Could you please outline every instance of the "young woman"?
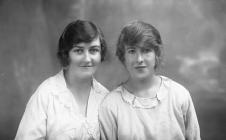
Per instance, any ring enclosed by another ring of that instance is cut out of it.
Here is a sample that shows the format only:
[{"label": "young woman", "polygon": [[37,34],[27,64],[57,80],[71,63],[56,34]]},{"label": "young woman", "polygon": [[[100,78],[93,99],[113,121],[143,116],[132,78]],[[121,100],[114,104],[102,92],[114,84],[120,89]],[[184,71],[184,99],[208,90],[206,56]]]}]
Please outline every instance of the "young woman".
[{"label": "young woman", "polygon": [[99,118],[101,133],[101,139],[105,140],[183,140],[200,140],[200,133],[199,126],[193,103],[188,90],[178,83],[164,76],[157,75],[156,70],[161,62],[162,54],[162,42],[158,30],[149,24],[141,21],[133,21],[125,26],[122,30],[118,40],[116,54],[127,70],[129,74],[129,77],[127,81],[123,83],[109,94],[104,100],[99,109]]},{"label": "young woman", "polygon": [[59,40],[58,57],[62,65],[62,70],[54,76],[49,78],[43,82],[29,100],[24,114],[19,126],[15,140],[67,140],[82,139],[86,140],[95,139],[99,139],[98,110],[98,106],[108,91],[107,89],[94,79],[93,75],[101,61],[103,61],[106,53],[106,44],[101,31],[95,24],[89,21],[82,20],[78,20],[71,23],[66,27]]}]

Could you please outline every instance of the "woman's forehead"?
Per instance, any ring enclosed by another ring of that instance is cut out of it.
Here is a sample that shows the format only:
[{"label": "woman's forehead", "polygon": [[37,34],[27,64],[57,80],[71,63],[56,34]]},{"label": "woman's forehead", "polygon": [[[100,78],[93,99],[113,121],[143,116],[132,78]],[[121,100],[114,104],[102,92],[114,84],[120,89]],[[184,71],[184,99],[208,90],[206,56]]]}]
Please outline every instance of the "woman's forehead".
[{"label": "woman's forehead", "polygon": [[100,48],[101,45],[99,37],[98,37],[94,39],[90,42],[82,42],[75,44],[73,44],[73,47],[86,47],[97,46],[98,47],[99,46]]},{"label": "woman's forehead", "polygon": [[126,50],[127,49],[130,48],[134,48],[132,49],[137,48],[152,48],[150,44],[146,44],[142,42],[143,43],[140,43],[132,45],[125,45]]}]

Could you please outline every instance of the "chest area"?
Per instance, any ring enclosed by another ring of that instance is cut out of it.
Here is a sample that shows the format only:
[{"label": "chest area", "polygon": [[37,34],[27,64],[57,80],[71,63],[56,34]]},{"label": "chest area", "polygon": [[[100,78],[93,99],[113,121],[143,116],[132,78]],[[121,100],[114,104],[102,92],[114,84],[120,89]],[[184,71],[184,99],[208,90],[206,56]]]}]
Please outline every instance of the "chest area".
[{"label": "chest area", "polygon": [[118,135],[119,139],[149,139],[162,140],[166,139],[179,140],[183,140],[184,138],[184,130],[183,119],[182,114],[176,114],[175,116],[175,113],[172,108],[166,106],[161,108],[158,107],[150,109],[143,109],[135,108],[128,106],[128,108],[124,110],[125,111],[119,113],[118,118]]},{"label": "chest area", "polygon": [[98,117],[98,108],[99,104],[93,103],[91,100],[87,105],[87,114],[85,117],[81,112],[79,108],[81,107],[72,101],[74,100],[68,100],[68,102],[65,101],[54,97],[52,101],[50,101],[47,114],[48,116],[46,124],[47,124],[47,131],[49,139],[54,139],[54,140],[71,138],[69,139],[92,139],[97,138],[99,134]]}]

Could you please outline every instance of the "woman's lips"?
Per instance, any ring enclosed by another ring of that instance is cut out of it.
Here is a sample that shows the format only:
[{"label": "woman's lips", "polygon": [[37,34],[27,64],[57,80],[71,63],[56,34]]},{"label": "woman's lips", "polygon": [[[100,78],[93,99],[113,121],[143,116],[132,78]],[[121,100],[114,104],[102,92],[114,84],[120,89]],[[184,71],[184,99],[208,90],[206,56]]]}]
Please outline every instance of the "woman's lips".
[{"label": "woman's lips", "polygon": [[146,68],[146,66],[135,66],[136,69],[139,69]]},{"label": "woman's lips", "polygon": [[79,67],[86,68],[91,68],[95,66],[91,65],[83,65],[85,66],[81,66]]}]

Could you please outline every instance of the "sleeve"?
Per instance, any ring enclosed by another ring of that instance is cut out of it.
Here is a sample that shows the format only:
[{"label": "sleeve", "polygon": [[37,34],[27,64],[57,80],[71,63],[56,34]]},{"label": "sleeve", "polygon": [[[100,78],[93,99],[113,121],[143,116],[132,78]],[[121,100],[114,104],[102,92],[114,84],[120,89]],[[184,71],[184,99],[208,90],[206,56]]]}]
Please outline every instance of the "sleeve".
[{"label": "sleeve", "polygon": [[44,140],[46,136],[46,125],[47,117],[46,113],[47,111],[47,105],[48,99],[46,95],[44,94],[46,91],[43,87],[39,87],[36,91],[31,97],[28,103],[27,104],[26,108],[21,121],[19,125],[15,139],[16,140]]},{"label": "sleeve", "polygon": [[99,115],[98,119],[99,117],[100,131],[100,139],[103,140],[116,140],[117,138],[117,117],[116,119],[117,113],[116,115],[115,109],[114,111],[112,107],[113,106],[109,107],[107,100],[106,102],[103,102],[100,106],[99,111]]},{"label": "sleeve", "polygon": [[195,109],[193,104],[192,99],[188,91],[187,93],[187,97],[188,97],[186,102],[183,107],[184,109],[184,115],[185,131],[185,139],[188,140],[201,140],[200,134],[200,130],[198,121]]}]

